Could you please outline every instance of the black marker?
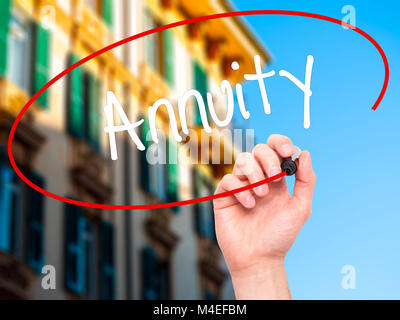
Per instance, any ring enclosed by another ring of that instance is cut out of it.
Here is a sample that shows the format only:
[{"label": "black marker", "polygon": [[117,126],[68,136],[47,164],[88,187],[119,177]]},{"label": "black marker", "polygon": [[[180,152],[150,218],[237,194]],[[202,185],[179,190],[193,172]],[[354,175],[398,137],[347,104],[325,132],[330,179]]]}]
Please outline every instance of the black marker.
[{"label": "black marker", "polygon": [[294,146],[294,153],[291,158],[289,158],[283,159],[281,166],[282,171],[285,171],[287,176],[291,176],[295,174],[297,170],[297,165],[295,161],[299,158],[301,151],[300,147]]}]

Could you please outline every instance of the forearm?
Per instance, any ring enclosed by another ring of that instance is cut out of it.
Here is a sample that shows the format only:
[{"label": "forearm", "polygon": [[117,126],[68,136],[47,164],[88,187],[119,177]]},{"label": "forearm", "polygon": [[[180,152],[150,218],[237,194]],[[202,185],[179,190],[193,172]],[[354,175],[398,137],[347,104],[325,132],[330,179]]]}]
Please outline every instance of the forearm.
[{"label": "forearm", "polygon": [[291,299],[284,263],[284,258],[276,260],[270,260],[264,261],[249,269],[238,272],[231,272],[236,298],[239,300],[247,299],[245,300],[287,300]]}]

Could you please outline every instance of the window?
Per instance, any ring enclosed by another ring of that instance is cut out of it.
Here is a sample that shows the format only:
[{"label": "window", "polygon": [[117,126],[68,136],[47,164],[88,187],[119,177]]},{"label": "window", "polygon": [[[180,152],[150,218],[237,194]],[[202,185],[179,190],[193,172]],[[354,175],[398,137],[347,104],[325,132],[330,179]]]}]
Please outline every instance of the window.
[{"label": "window", "polygon": [[158,159],[164,159],[165,150],[165,146],[160,140],[160,144],[151,144],[151,149],[146,149],[145,151],[141,151],[142,155],[141,154],[144,169],[148,172],[148,182],[145,182],[146,191],[152,194],[157,196],[159,200],[164,201],[166,200],[166,163],[155,163],[153,164],[148,162],[146,153],[150,153]]},{"label": "window", "polygon": [[[15,8],[11,9],[10,0],[1,1],[0,8],[0,42],[2,49],[0,55],[0,76],[7,74],[9,79],[27,93],[36,93],[48,82],[50,61],[50,33],[38,24],[34,23],[21,12]],[[45,109],[48,105],[48,89],[35,101]]]},{"label": "window", "polygon": [[[167,179],[166,172],[166,166],[165,161],[162,163],[156,163],[152,164],[148,162],[146,157],[146,162],[149,169],[149,192],[157,197],[161,201],[167,201],[167,192],[166,188],[167,184],[166,177]],[[161,161],[165,160],[165,143],[161,142],[158,144],[152,144],[151,150],[147,149],[146,151],[142,151],[146,156],[146,152],[151,152],[158,160],[156,161]],[[160,141],[162,140],[160,137]]]},{"label": "window", "polygon": [[[175,78],[174,71],[174,60],[175,56],[174,51],[174,41],[173,32],[170,28],[161,32],[149,35],[144,38],[144,59],[152,69],[162,75],[169,86],[173,87]],[[154,18],[151,12],[147,9],[144,14],[144,30],[150,30],[159,26],[159,25]]]},{"label": "window", "polygon": [[165,164],[151,164],[147,159],[147,154],[151,146],[150,152],[154,152],[157,158],[162,158],[165,151],[160,136],[160,142],[158,145],[152,144],[150,132],[149,122],[146,116],[143,124],[141,127],[141,138],[146,148],[146,151],[140,151],[139,153],[141,169],[141,177],[140,179],[143,190],[151,194],[155,195],[161,200],[166,200],[166,177]]},{"label": "window", "polygon": [[[207,75],[203,68],[200,66],[198,62],[194,62],[193,66],[194,84],[195,89],[201,94],[205,104],[207,104],[207,92],[208,90]],[[198,126],[202,126],[202,122],[199,109],[197,105],[197,100],[195,103],[195,111],[194,124]]]},{"label": "window", "polygon": [[[166,142],[159,136],[160,143],[156,145],[151,142],[149,123],[146,117],[141,129],[141,138],[147,150],[139,152],[140,162],[141,167],[140,172],[140,180],[143,190],[149,193],[157,196],[160,201],[176,202],[179,198],[179,181],[178,150],[178,144],[173,140],[168,139]],[[151,149],[150,152],[154,152],[157,159],[161,159],[163,163],[150,164],[147,159],[147,154],[151,145]],[[174,207],[173,211],[178,211],[180,207]]]},{"label": "window", "polygon": [[90,221],[84,216],[82,207],[66,204],[65,211],[66,230],[65,251],[65,285],[68,290],[76,294],[84,296],[91,299],[96,299],[98,296],[97,276],[98,246],[98,224]]},{"label": "window", "polygon": [[[0,167],[0,250],[13,254],[16,258],[25,259],[32,269],[40,273],[45,260],[43,244],[44,227],[43,214],[44,216],[43,195],[28,187],[20,180],[11,167],[3,163]],[[30,180],[40,187],[44,186],[44,180],[39,174],[34,172],[29,174]]]},{"label": "window", "polygon": [[145,247],[142,252],[142,299],[147,300],[165,300],[170,298],[170,294],[169,267],[169,261],[160,261],[157,256],[156,253],[152,247]]},{"label": "window", "polygon": [[31,91],[31,83],[30,79],[31,69],[31,58],[30,54],[32,45],[31,41],[32,37],[32,30],[30,21],[24,17],[25,16],[18,11],[13,9],[10,20],[8,41],[7,74],[10,80],[22,89],[26,91],[27,93]]},{"label": "window", "polygon": [[[101,124],[100,105],[101,83],[94,75],[87,71],[83,70],[80,67],[73,70],[69,76],[68,93],[67,126],[68,132],[74,137],[85,140],[95,151],[100,151]],[[70,58],[70,64],[76,63],[80,59],[72,55]]]},{"label": "window", "polygon": [[102,253],[101,258],[101,298],[105,300],[110,300],[115,298],[115,278],[114,255],[114,230],[112,224],[108,222],[103,222],[101,228],[101,240],[102,238],[101,246],[102,244],[101,253]]},{"label": "window", "polygon": [[[212,201],[207,201],[196,204],[195,215],[196,215],[195,220],[196,225],[195,225],[197,233],[211,240],[216,241],[213,207]],[[213,192],[212,188],[205,180],[201,173],[196,170],[194,175],[195,183],[195,191],[194,189],[195,197],[198,198],[208,196]]]}]

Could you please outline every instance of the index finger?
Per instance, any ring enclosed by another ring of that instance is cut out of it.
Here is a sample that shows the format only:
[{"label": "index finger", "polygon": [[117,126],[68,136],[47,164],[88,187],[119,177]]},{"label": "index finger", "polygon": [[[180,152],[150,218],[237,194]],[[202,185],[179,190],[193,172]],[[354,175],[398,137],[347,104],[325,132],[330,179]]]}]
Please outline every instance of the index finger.
[{"label": "index finger", "polygon": [[268,139],[267,143],[269,147],[275,151],[280,157],[284,158],[288,158],[292,156],[294,152],[294,147],[292,141],[287,137],[282,135],[276,134],[272,134]]}]

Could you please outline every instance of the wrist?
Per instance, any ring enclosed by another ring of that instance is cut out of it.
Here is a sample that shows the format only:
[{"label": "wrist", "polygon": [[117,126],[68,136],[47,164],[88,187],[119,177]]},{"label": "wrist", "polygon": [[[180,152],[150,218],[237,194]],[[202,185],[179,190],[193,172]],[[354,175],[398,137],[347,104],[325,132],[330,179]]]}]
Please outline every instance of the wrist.
[{"label": "wrist", "polygon": [[252,265],[242,269],[236,270],[232,270],[231,274],[234,288],[237,299],[291,299],[291,298],[288,286],[284,264],[284,257],[276,257],[272,258],[264,258]]},{"label": "wrist", "polygon": [[284,268],[284,257],[265,257],[260,259],[255,263],[248,265],[248,266],[230,270],[230,275],[231,273],[232,278],[242,279],[261,278],[266,277],[266,271],[271,272],[275,270]]}]

